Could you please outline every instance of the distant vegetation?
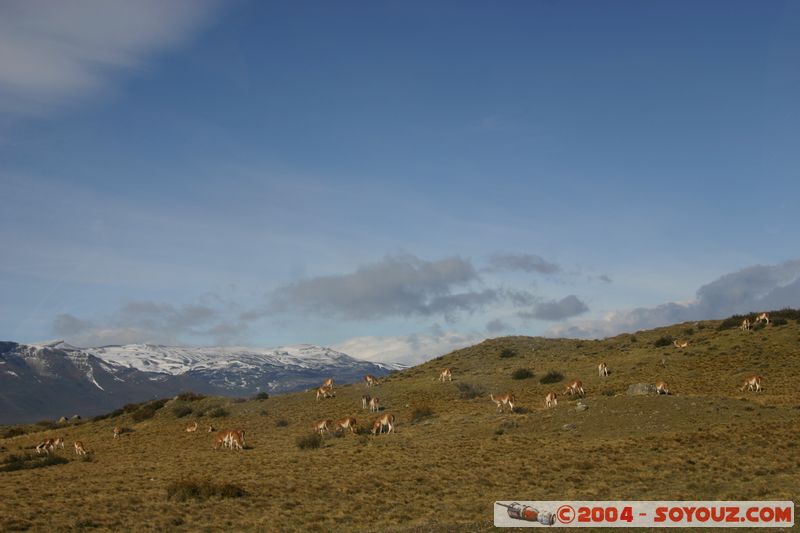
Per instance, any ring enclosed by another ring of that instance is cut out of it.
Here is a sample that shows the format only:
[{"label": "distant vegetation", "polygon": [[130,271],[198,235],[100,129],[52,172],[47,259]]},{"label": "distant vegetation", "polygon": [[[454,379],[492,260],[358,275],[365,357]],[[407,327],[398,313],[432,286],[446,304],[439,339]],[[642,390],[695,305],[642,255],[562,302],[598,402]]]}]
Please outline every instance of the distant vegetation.
[{"label": "distant vegetation", "polygon": [[540,384],[551,384],[560,382],[564,379],[564,375],[560,372],[554,370],[550,370],[539,380]]},{"label": "distant vegetation", "polygon": [[245,490],[236,484],[228,482],[219,482],[208,478],[202,479],[190,478],[171,482],[167,487],[166,491],[168,500],[184,501],[191,499],[200,500],[206,500],[210,498],[238,498],[246,495]]},{"label": "distant vegetation", "polygon": [[70,462],[65,458],[54,454],[50,455],[36,455],[28,453],[24,455],[12,454],[3,459],[0,463],[0,472],[7,472],[26,469],[40,468],[50,466],[64,464]]},{"label": "distant vegetation", "polygon": [[432,417],[434,413],[433,409],[429,406],[420,406],[413,409],[411,416],[411,422],[416,423],[421,421]]},{"label": "distant vegetation", "polygon": [[517,355],[516,350],[509,348],[504,348],[500,353],[500,357],[503,358],[509,358],[514,357]]},{"label": "distant vegetation", "polygon": [[457,383],[457,388],[459,392],[459,397],[462,399],[473,399],[481,397],[484,395],[484,389],[479,385],[468,383],[462,382]]},{"label": "distant vegetation", "polygon": [[673,344],[674,340],[672,336],[670,335],[666,335],[659,337],[654,343],[655,348],[656,347],[661,347],[670,346]]},{"label": "distant vegetation", "polygon": [[317,449],[321,446],[322,442],[322,437],[316,433],[312,434],[298,437],[296,443],[298,448],[302,450]]},{"label": "distant vegetation", "polygon": [[173,409],[173,413],[176,417],[177,418],[181,418],[186,416],[192,413],[193,409],[187,406],[178,406]]},{"label": "distant vegetation", "polygon": [[208,417],[209,416],[215,418],[225,417],[229,416],[230,412],[225,409],[221,407],[216,407],[206,413]]},{"label": "distant vegetation", "polygon": [[165,399],[160,400],[154,400],[138,407],[138,409],[134,411],[131,417],[135,422],[140,422],[154,417],[156,413],[169,401]]},{"label": "distant vegetation", "polygon": [[512,379],[519,380],[528,379],[534,377],[534,373],[526,368],[521,368],[513,371],[511,375]]},{"label": "distant vegetation", "polygon": [[198,401],[207,397],[204,395],[189,391],[180,394],[175,398],[178,400],[188,402]]},{"label": "distant vegetation", "polygon": [[262,401],[265,400],[269,399],[270,395],[266,392],[260,392],[254,396],[253,399]]}]

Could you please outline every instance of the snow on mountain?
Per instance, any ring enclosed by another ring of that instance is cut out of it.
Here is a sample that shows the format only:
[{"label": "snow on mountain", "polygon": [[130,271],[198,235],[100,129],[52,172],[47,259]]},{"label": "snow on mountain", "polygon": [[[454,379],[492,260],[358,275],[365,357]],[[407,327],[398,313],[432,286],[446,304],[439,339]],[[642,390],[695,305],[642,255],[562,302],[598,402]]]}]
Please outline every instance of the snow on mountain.
[{"label": "snow on mountain", "polygon": [[403,367],[359,360],[332,349],[308,344],[268,348],[230,347],[190,347],[137,344],[91,348],[79,348],[56,340],[28,345],[0,341],[0,423],[43,417],[62,416],[64,410],[96,415],[129,403],[159,397],[167,397],[186,390],[213,395],[246,396],[264,391],[275,393],[307,389],[330,377],[343,384],[360,381],[367,372],[380,377]]}]

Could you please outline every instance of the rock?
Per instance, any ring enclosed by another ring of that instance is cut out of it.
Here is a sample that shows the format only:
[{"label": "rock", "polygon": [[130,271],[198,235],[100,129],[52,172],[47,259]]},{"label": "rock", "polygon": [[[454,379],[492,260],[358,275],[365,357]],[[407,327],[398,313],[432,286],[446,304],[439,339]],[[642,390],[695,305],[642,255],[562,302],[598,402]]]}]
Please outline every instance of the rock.
[{"label": "rock", "polygon": [[81,416],[76,414],[74,415],[73,415],[71,419],[74,420],[81,420]]},{"label": "rock", "polygon": [[63,416],[57,420],[59,424],[67,423],[68,421],[68,419],[64,416]]},{"label": "rock", "polygon": [[585,404],[581,402],[578,402],[577,406],[576,404],[576,410],[579,411],[584,411],[588,409],[589,408],[588,405]]},{"label": "rock", "polygon": [[629,386],[626,392],[627,395],[643,395],[656,394],[656,389],[655,385],[647,383],[640,383],[636,384],[633,384]]},{"label": "rock", "polygon": [[562,427],[562,430],[568,431],[576,429],[578,427],[574,424],[570,424],[572,423],[568,424],[564,424]]}]

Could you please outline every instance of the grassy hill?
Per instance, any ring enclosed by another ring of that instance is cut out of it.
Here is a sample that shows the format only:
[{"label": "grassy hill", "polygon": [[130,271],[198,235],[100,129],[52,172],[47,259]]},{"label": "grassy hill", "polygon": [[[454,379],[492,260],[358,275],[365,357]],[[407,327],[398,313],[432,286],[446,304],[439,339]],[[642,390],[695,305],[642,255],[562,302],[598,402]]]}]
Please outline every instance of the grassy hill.
[{"label": "grassy hill", "polygon": [[[199,530],[482,531],[491,529],[493,500],[732,499],[798,500],[800,481],[800,399],[796,394],[800,370],[800,325],[791,313],[788,319],[748,333],[734,327],[739,319],[683,324],[595,341],[514,337],[492,339],[392,375],[370,391],[362,384],[338,387],[336,398],[316,401],[312,391],[238,402],[220,398],[184,399],[130,408],[107,418],[41,431],[42,427],[5,428],[6,433],[31,432],[0,439],[0,465],[36,465],[21,459],[41,438],[65,434],[68,444],[79,438],[91,452],[90,460],[78,460],[70,448],[57,454],[70,461],[0,473],[0,529],[117,530]],[[361,409],[361,395],[368,392],[378,397],[398,422],[396,434],[371,436],[365,434],[323,437],[320,448],[300,449],[298,440],[310,434],[314,420],[352,415],[362,424],[375,418]],[[212,450],[212,437],[202,431],[208,423],[220,428],[246,428],[248,449],[239,452]],[[627,396],[628,385],[666,380],[671,396]],[[587,392],[585,412],[576,410],[576,401],[560,394],[566,380],[581,379]],[[499,415],[488,394],[514,392],[521,409]],[[740,392],[741,379],[755,372],[765,377],[764,392]],[[559,392],[559,406],[545,410],[544,395],[553,389]],[[436,382],[440,368],[453,368],[453,383]],[[596,375],[598,362],[605,360],[612,374],[605,379]],[[564,379],[548,385],[539,381],[551,371]],[[201,431],[186,434],[185,425],[198,419]],[[671,339],[689,340],[688,348],[674,348]],[[527,369],[534,377],[512,379],[519,369]],[[130,430],[113,440],[115,424]],[[201,494],[184,499],[193,489]]]}]

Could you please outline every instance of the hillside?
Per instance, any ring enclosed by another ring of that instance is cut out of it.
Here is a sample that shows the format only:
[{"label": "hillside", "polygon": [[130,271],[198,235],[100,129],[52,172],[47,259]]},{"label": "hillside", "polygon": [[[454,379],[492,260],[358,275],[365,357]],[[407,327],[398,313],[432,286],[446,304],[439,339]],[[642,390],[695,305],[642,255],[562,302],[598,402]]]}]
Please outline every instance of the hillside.
[{"label": "hillside", "polygon": [[[720,321],[683,324],[596,341],[513,337],[492,339],[392,375],[371,391],[362,384],[339,387],[335,398],[317,401],[309,391],[238,403],[226,398],[169,401],[148,419],[133,409],[114,417],[0,439],[0,456],[23,454],[44,437],[65,434],[68,443],[80,438],[91,452],[91,461],[78,460],[70,449],[57,452],[70,462],[41,468],[0,473],[1,529],[117,530],[356,531],[481,531],[491,529],[493,500],[620,499],[768,499],[797,501],[800,484],[800,401],[795,390],[800,374],[800,325],[793,314],[786,322],[745,333],[735,328],[719,330]],[[353,415],[361,422],[375,418],[361,409],[361,394],[374,394],[397,419],[396,435],[325,437],[319,449],[299,449],[297,439],[310,434],[312,421]],[[240,497],[179,500],[167,499],[169,484],[187,477],[229,481],[245,491]],[[222,428],[246,427],[248,450],[214,450],[207,432],[187,433],[182,430],[192,420]],[[577,411],[576,402],[560,394],[557,408],[544,409],[544,395],[576,377],[585,383],[587,411]],[[625,393],[631,383],[668,381],[671,396],[630,396]],[[513,391],[520,407],[516,413],[498,413],[488,394]],[[741,378],[754,372],[765,377],[763,392],[740,392]],[[551,385],[539,382],[551,369],[564,375],[564,380]],[[453,383],[435,381],[441,367],[453,368]],[[597,363],[604,360],[612,373],[606,379],[598,376]],[[512,372],[527,368],[535,377],[515,381]],[[478,389],[478,398],[462,399],[460,389]],[[129,429],[119,439],[111,438],[115,424]],[[671,338],[690,341],[682,350],[668,343]]]}]

